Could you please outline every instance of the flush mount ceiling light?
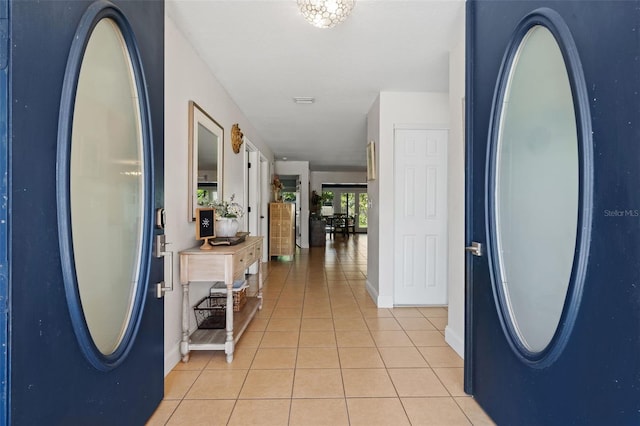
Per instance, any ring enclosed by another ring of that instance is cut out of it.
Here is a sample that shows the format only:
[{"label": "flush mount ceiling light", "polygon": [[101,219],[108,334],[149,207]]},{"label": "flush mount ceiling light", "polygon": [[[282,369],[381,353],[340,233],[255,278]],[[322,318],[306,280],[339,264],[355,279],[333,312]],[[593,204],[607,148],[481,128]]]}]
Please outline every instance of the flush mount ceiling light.
[{"label": "flush mount ceiling light", "polygon": [[355,4],[355,0],[296,0],[302,14],[309,23],[319,28],[331,28],[343,21],[349,16]]}]

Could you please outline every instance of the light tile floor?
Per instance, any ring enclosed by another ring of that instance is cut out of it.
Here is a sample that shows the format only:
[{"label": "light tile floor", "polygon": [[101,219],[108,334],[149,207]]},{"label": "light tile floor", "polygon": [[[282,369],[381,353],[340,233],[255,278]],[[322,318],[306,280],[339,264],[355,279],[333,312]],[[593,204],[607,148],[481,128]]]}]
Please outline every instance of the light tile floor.
[{"label": "light tile floor", "polygon": [[[347,238],[338,236],[323,247],[299,251],[295,258],[274,260],[264,265],[264,305],[237,345],[234,361],[228,365],[223,352],[193,351],[189,363],[179,363],[165,379],[165,397],[147,425],[336,425],[488,425],[493,424],[476,402],[463,392],[463,361],[444,341],[444,328],[447,322],[446,307],[378,309],[365,289],[366,259],[366,235]],[[252,277],[252,291],[257,287]]]}]

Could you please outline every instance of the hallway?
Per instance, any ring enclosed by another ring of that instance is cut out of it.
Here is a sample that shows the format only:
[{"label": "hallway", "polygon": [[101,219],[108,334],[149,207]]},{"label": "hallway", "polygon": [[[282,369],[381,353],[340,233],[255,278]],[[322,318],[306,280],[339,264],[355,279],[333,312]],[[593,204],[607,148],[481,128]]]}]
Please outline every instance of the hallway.
[{"label": "hallway", "polygon": [[[363,234],[346,238],[339,236],[334,240],[328,240],[325,248],[300,249],[294,259],[271,261],[264,265],[264,306],[237,344],[234,363],[226,364],[224,352],[191,352],[190,362],[178,364],[165,379],[165,398],[148,424],[153,425],[402,425],[480,425],[493,424],[475,402],[463,392],[463,361],[443,340],[448,313],[445,308],[409,308],[377,309],[365,288],[367,237]],[[256,291],[256,277],[252,277],[251,290]]]}]

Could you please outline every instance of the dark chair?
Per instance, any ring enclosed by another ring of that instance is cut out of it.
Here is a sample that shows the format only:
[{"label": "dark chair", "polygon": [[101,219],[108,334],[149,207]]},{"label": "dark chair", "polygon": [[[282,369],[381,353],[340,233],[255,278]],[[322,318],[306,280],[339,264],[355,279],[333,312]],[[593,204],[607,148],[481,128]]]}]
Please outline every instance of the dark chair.
[{"label": "dark chair", "polygon": [[333,221],[334,229],[334,233],[338,233],[339,232],[343,234],[344,235],[348,235],[347,228],[347,222],[348,218],[346,215],[342,214],[340,215],[335,215]]},{"label": "dark chair", "polygon": [[332,216],[326,216],[325,219],[326,223],[325,228],[325,233],[329,235],[332,239],[335,233],[334,217]]},{"label": "dark chair", "polygon": [[345,229],[347,237],[349,234],[350,229],[351,231],[352,232],[350,233],[355,234],[355,217],[353,216],[348,216],[346,220],[346,229]]}]

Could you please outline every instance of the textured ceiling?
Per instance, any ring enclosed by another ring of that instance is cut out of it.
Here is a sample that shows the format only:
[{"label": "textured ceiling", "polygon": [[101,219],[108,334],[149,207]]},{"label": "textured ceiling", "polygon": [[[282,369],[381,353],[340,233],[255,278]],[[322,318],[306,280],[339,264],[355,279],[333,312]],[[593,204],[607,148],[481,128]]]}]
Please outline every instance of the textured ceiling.
[{"label": "textured ceiling", "polygon": [[[169,0],[167,4],[167,12],[276,155],[276,159],[308,160],[312,170],[365,170],[366,116],[379,91],[448,91],[448,54],[464,23],[464,0],[432,1],[358,0],[352,14],[346,21],[331,29],[317,29],[306,22],[299,12],[295,0],[229,1],[207,0]],[[309,105],[295,105],[293,97],[314,97],[316,101]]]}]

